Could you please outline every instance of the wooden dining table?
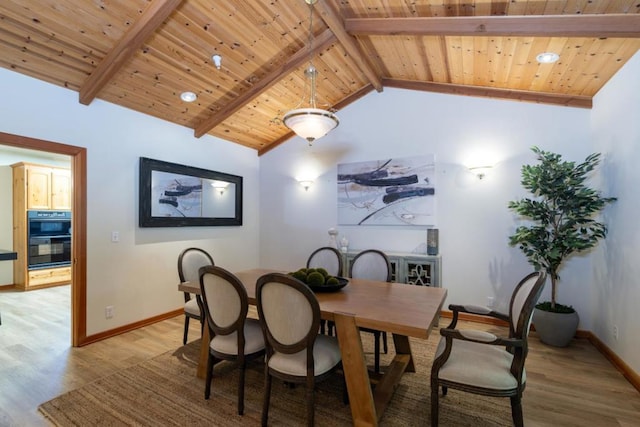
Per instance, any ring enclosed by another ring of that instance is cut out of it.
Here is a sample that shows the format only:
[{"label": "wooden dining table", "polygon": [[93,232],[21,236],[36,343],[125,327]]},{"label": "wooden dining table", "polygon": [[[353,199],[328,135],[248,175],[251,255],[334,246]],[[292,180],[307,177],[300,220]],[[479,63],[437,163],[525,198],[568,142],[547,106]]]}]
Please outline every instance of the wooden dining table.
[{"label": "wooden dining table", "polygon": [[[427,339],[433,327],[437,325],[441,309],[447,295],[447,289],[349,278],[349,284],[337,292],[315,293],[320,305],[322,319],[335,322],[337,335],[342,357],[342,363],[354,426],[376,426],[388,404],[404,372],[415,372],[409,337]],[[360,326],[393,334],[395,354],[391,363],[385,368],[380,376],[368,370],[359,331]],[[253,269],[234,273],[246,287],[250,305],[256,305],[255,287],[257,279],[263,275],[277,270]],[[208,328],[204,329],[197,374],[200,378],[205,378],[209,339]],[[187,282],[178,285],[180,291],[200,294],[199,284]]]}]

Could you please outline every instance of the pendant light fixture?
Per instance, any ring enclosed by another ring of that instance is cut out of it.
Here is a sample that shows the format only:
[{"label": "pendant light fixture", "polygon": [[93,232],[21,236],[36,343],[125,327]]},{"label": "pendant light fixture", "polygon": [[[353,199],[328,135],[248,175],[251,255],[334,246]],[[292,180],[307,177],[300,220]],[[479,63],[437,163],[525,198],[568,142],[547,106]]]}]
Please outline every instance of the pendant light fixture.
[{"label": "pendant light fixture", "polygon": [[312,62],[313,26],[312,27],[313,6],[318,0],[304,0],[309,6],[310,15],[309,22],[309,66],[304,70],[305,77],[309,80],[311,91],[309,99],[310,106],[306,108],[297,108],[290,111],[285,114],[283,120],[284,124],[299,136],[307,140],[310,146],[317,139],[325,135],[336,127],[339,123],[338,117],[330,111],[317,108],[316,103],[316,85],[317,71]]}]

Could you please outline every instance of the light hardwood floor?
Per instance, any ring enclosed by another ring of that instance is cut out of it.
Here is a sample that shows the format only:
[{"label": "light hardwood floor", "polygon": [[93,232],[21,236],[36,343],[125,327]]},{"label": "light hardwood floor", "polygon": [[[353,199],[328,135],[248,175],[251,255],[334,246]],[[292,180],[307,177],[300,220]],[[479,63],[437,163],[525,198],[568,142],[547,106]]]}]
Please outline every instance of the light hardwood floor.
[{"label": "light hardwood floor", "polygon": [[[37,411],[38,405],[58,395],[121,369],[181,346],[183,321],[181,316],[80,348],[70,348],[70,286],[64,286],[29,292],[0,290],[0,311],[2,318],[0,329],[0,426],[48,426],[47,422]],[[559,349],[543,345],[532,332],[530,340],[531,347],[527,364],[528,383],[523,402],[526,426],[630,426],[640,426],[640,394],[587,340],[577,339],[567,348]],[[466,327],[494,331],[499,329],[484,325],[461,322]],[[199,327],[197,322],[191,322],[190,340],[199,336]],[[427,420],[416,420],[417,424],[427,425]],[[448,319],[441,319],[441,326],[448,324]],[[429,397],[425,396],[425,405],[429,405]]]},{"label": "light hardwood floor", "polygon": [[[62,286],[26,292],[0,290],[0,311],[2,318],[0,329],[0,426],[45,426],[50,424],[37,412],[38,405],[59,395],[114,372],[176,348],[182,344],[183,317],[178,317],[79,348],[71,348],[70,321],[70,286]],[[190,332],[189,339],[196,339],[199,335],[198,322],[191,322],[196,325]]]}]

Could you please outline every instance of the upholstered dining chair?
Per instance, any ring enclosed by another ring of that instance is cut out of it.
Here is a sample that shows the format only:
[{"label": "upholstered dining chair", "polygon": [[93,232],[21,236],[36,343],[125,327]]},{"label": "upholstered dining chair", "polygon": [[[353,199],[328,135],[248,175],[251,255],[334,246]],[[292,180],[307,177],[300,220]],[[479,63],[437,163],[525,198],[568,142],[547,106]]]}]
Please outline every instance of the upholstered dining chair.
[{"label": "upholstered dining chair", "polygon": [[[339,251],[335,248],[326,246],[328,247],[321,247],[312,252],[307,261],[306,268],[322,268],[326,270],[330,276],[341,276],[343,273],[343,258]],[[329,322],[328,329],[326,320],[321,320],[320,327],[321,333],[325,334],[325,328],[330,336],[334,326],[332,322]]]},{"label": "upholstered dining chair", "polygon": [[[208,265],[214,265],[214,261],[210,254],[201,248],[192,247],[184,250],[179,255],[177,264],[179,277],[180,282],[189,282],[198,283],[199,279],[199,271],[200,267]],[[185,320],[183,338],[183,345],[187,343],[189,324],[189,320],[194,319],[201,323],[201,331],[204,323],[201,313],[201,303],[199,298],[184,291],[184,308]]]},{"label": "upholstered dining chair", "polygon": [[342,256],[336,248],[326,246],[328,247],[321,247],[312,252],[307,261],[306,268],[324,268],[331,276],[341,276],[343,273],[343,261]]},{"label": "upholstered dining chair", "polygon": [[[373,249],[369,249],[360,252],[355,256],[350,265],[349,274],[350,278],[355,278],[390,282],[392,278],[392,271],[390,262],[386,254],[379,250]],[[380,372],[380,340],[382,339],[383,343],[384,353],[388,353],[387,333],[376,330],[367,328],[360,328],[360,330],[366,332],[374,334],[374,368],[375,372]]]},{"label": "upholstered dining chair", "polygon": [[265,342],[261,327],[257,319],[247,318],[248,308],[248,297],[245,287],[237,277],[225,269],[215,266],[204,266],[199,269],[200,284],[204,313],[210,337],[205,388],[205,399],[209,399],[214,365],[217,361],[225,360],[237,362],[240,371],[239,375],[237,404],[239,416],[244,414],[244,387],[246,362],[264,355],[265,351]]},{"label": "upholstered dining chair", "polygon": [[285,274],[271,273],[262,276],[257,280],[256,289],[257,307],[260,321],[266,341],[265,388],[262,417],[262,425],[267,426],[271,390],[272,376],[290,383],[306,383],[307,405],[307,425],[314,426],[314,390],[316,382],[328,378],[335,369],[341,365],[341,354],[336,337],[318,334],[320,319],[320,307],[315,295],[303,282]]},{"label": "upholstered dining chair", "polygon": [[[523,416],[521,401],[526,382],[525,361],[528,351],[527,340],[534,308],[545,284],[546,276],[545,272],[534,272],[522,279],[516,287],[511,298],[508,315],[481,306],[449,305],[453,313],[452,323],[440,331],[442,336],[437,348],[431,372],[431,426],[438,426],[439,398],[439,387],[442,387],[443,397],[447,394],[448,387],[467,392],[494,397],[509,397],[511,401],[512,419],[515,426],[519,427],[523,426]],[[500,337],[484,331],[455,329],[459,313],[470,313],[495,318],[508,322],[509,327],[508,337]]]}]

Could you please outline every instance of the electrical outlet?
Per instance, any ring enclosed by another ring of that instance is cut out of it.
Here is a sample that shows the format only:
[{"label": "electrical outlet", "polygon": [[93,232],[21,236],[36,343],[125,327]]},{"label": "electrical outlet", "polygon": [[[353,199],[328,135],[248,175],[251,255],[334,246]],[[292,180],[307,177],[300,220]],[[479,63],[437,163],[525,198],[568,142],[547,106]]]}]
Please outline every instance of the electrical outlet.
[{"label": "electrical outlet", "polygon": [[114,314],[114,306],[106,306],[105,309],[105,317],[106,319],[110,319],[113,318]]},{"label": "electrical outlet", "polygon": [[494,306],[494,297],[489,296],[486,300],[486,306],[490,308],[493,308]]},{"label": "electrical outlet", "polygon": [[613,328],[613,336],[615,340],[618,340],[618,331],[619,333],[617,325],[614,325]]},{"label": "electrical outlet", "polygon": [[119,232],[117,231],[112,231],[111,236],[111,240],[114,244],[115,243],[119,242]]}]

